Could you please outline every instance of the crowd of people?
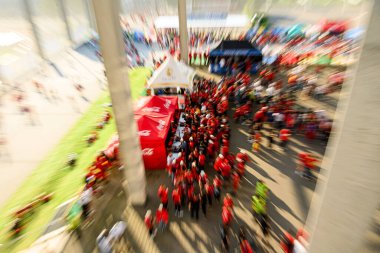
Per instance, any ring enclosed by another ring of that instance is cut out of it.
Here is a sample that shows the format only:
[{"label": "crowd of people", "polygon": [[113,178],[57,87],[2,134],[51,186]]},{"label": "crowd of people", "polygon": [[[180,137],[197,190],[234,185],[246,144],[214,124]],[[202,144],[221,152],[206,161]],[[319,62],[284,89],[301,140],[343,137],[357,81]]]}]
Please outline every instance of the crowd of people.
[{"label": "crowd of people", "polygon": [[[214,202],[221,206],[221,227],[222,249],[228,252],[230,245],[230,236],[234,213],[234,196],[238,196],[241,180],[245,172],[245,167],[250,158],[244,149],[236,154],[231,153],[230,145],[231,127],[231,120],[228,116],[228,110],[233,112],[233,120],[249,127],[249,135],[247,142],[252,143],[252,150],[253,154],[260,152],[263,137],[267,138],[268,148],[272,148],[276,144],[286,153],[288,149],[287,144],[293,135],[305,134],[305,137],[311,141],[317,138],[327,142],[331,129],[331,122],[324,111],[296,110],[297,94],[307,84],[308,78],[303,79],[304,83],[300,82],[287,82],[282,76],[278,75],[278,69],[272,67],[261,70],[256,80],[242,71],[235,76],[224,76],[220,82],[199,78],[194,81],[194,92],[185,94],[185,108],[182,112],[185,120],[184,136],[180,139],[178,154],[169,152],[166,170],[171,179],[171,186],[160,185],[157,194],[161,204],[154,215],[151,210],[147,211],[145,218],[146,226],[153,237],[159,231],[164,231],[170,220],[168,208],[174,208],[176,217],[182,218],[187,208],[191,218],[198,220],[200,210],[206,218],[208,209]],[[263,180],[257,179],[252,197],[252,210],[255,219],[260,226],[263,236],[263,241],[267,242],[270,226],[270,219],[267,212],[270,190]],[[295,170],[296,174],[310,180],[315,179],[317,158],[313,154],[303,151],[298,153],[299,159],[299,164]],[[245,227],[241,227],[239,243],[242,252],[253,252],[245,236]],[[282,245],[286,245],[289,249],[294,246],[294,242],[299,243],[304,247],[307,240],[287,240],[285,235]],[[225,185],[231,186],[231,192],[225,190]],[[168,204],[172,200],[173,205]],[[285,252],[294,252],[289,250]]]},{"label": "crowd of people", "polygon": [[[139,52],[137,44],[145,45],[148,49],[152,51],[153,66],[156,66],[156,62],[160,62],[160,56],[154,56],[161,51],[168,51],[173,56],[179,59],[180,55],[180,42],[178,30],[173,28],[157,29],[153,23],[149,25],[147,20],[142,16],[135,16],[130,18],[132,20],[123,19],[121,23],[123,30],[126,53],[129,59],[130,66],[143,66],[146,60],[145,56],[140,52]],[[192,30],[190,29],[188,37],[189,64],[194,65],[207,65],[210,49],[219,42],[224,39],[228,40],[234,37],[231,30],[216,29],[212,30]],[[243,32],[236,38],[241,39],[245,39]],[[137,29],[134,27],[144,27],[144,30]]]},{"label": "crowd of people", "polygon": [[[168,186],[160,185],[157,194],[160,200],[160,205],[157,210],[155,217],[149,209],[145,216],[145,223],[149,231],[154,236],[158,230],[164,230],[169,221],[169,199],[172,199],[175,216],[182,218],[187,206],[191,218],[198,220],[200,211],[207,217],[207,209],[214,204],[221,205],[221,232],[223,249],[229,250],[229,235],[233,218],[233,211],[234,203],[233,198],[227,190],[223,195],[225,184],[231,184],[233,188],[232,195],[237,194],[241,179],[244,174],[245,164],[250,159],[244,150],[235,155],[230,152],[230,123],[227,113],[229,106],[228,96],[217,85],[222,85],[206,79],[199,79],[194,82],[195,92],[185,95],[185,108],[183,112],[185,120],[185,127],[183,136],[180,141],[179,153],[170,152],[167,158],[167,172],[171,179],[171,195]],[[241,247],[253,250],[242,232],[240,239]],[[227,81],[221,84],[227,86]]]}]

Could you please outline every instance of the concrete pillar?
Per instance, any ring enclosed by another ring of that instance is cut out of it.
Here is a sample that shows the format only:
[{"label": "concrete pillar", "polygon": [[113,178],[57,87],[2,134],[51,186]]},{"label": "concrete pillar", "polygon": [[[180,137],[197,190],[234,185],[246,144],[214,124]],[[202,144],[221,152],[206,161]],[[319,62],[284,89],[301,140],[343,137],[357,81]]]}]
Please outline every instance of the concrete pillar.
[{"label": "concrete pillar", "polygon": [[92,1],[90,0],[83,0],[85,4],[86,10],[86,14],[87,14],[90,25],[90,26],[94,32],[97,32],[97,28],[95,19],[94,15],[93,8],[89,1]]},{"label": "concrete pillar", "polygon": [[38,29],[36,25],[33,20],[32,15],[31,7],[29,1],[30,0],[23,0],[24,9],[25,11],[26,17],[31,26],[35,42],[36,42],[37,50],[41,58],[46,60],[47,58],[42,48],[42,40],[38,31]]},{"label": "concrete pillar", "polygon": [[181,59],[184,63],[188,64],[188,38],[187,21],[186,4],[186,0],[178,0],[178,9],[179,27],[180,45],[180,49]]},{"label": "concrete pillar", "polygon": [[60,10],[62,16],[62,20],[64,21],[67,34],[68,37],[70,42],[73,44],[75,44],[75,42],[73,40],[72,31],[71,33],[70,25],[68,19],[66,4],[68,4],[63,1],[65,0],[57,0],[58,4],[58,6]]},{"label": "concrete pillar", "polygon": [[349,78],[344,85],[349,94],[339,100],[334,127],[334,134],[328,145],[327,151],[321,167],[326,175],[326,180],[318,180],[315,197],[312,201],[309,215],[305,226],[311,233],[309,252],[314,253],[326,252],[331,253],[352,253],[357,252],[364,242],[364,238],[380,200],[380,133],[379,129],[380,123],[380,88],[379,84],[380,76],[380,37],[378,30],[380,23],[380,1],[374,1],[373,12],[369,20],[368,29],[354,78]]},{"label": "concrete pillar", "polygon": [[101,50],[107,75],[109,89],[110,91],[116,123],[119,135],[120,146],[119,148],[120,158],[124,165],[124,173],[126,181],[125,185],[128,191],[128,197],[132,204],[141,205],[145,203],[146,199],[146,185],[145,170],[142,159],[142,154],[137,129],[137,125],[134,119],[134,112],[128,75],[127,62],[127,58],[124,52],[124,43],[122,39],[122,35],[119,12],[120,8],[119,4],[119,0],[92,0],[100,41]]}]

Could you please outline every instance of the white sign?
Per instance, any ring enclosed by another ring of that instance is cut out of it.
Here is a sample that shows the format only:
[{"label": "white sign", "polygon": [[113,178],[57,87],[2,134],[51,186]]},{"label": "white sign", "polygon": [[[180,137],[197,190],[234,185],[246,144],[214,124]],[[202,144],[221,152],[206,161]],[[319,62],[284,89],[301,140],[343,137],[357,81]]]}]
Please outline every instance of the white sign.
[{"label": "white sign", "polygon": [[150,130],[142,130],[138,132],[138,135],[141,136],[150,136],[151,132]]},{"label": "white sign", "polygon": [[165,101],[164,107],[168,109],[169,109],[170,105],[171,105],[171,101],[167,99]]},{"label": "white sign", "polygon": [[144,156],[152,156],[153,154],[153,148],[146,148],[142,150],[143,157]]},{"label": "white sign", "polygon": [[159,120],[159,125],[157,127],[158,130],[162,131],[164,129],[165,125],[165,121],[163,120]]},{"label": "white sign", "polygon": [[141,110],[144,112],[160,112],[160,107],[146,107]]}]

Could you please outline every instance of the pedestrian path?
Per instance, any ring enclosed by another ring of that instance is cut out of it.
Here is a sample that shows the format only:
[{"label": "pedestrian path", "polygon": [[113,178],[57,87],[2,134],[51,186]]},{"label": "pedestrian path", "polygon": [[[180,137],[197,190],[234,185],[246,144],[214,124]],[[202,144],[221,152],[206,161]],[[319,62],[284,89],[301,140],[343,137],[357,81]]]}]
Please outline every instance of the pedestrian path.
[{"label": "pedestrian path", "polygon": [[[39,163],[58,142],[88,107],[99,95],[102,91],[102,86],[98,83],[104,81],[98,78],[103,74],[102,64],[91,60],[72,50],[62,56],[55,63],[65,77],[61,77],[51,66],[45,65],[41,72],[17,84],[18,88],[14,89],[3,97],[0,112],[1,119],[0,134],[5,137],[6,143],[1,147],[0,166],[1,170],[0,189],[2,193],[0,197],[0,207],[11,196]],[[20,113],[19,106],[14,100],[13,96],[18,89],[22,89],[25,97],[25,103],[32,111],[30,115],[24,115]],[[33,79],[39,82],[44,86],[44,91],[40,95],[32,83]],[[73,82],[78,82],[84,87],[83,96],[80,96],[73,86]],[[92,71],[85,71],[84,66]],[[76,60],[72,59],[69,55],[73,55]]]},{"label": "pedestrian path", "polygon": [[150,236],[146,228],[144,223],[141,219],[136,211],[133,206],[129,204],[124,212],[124,216],[127,223],[127,232],[128,236],[133,248],[136,252],[140,252],[159,253],[160,251],[153,240]]},{"label": "pedestrian path", "polygon": [[311,109],[314,111],[319,110],[323,110],[325,111],[328,118],[333,119],[334,119],[335,111],[335,107],[327,105],[324,101],[330,99],[334,99],[338,100],[340,98],[337,98],[339,93],[337,91],[336,93],[328,95],[327,95],[319,100],[317,100],[308,96],[304,95],[299,95],[298,97],[297,104],[303,107]]}]

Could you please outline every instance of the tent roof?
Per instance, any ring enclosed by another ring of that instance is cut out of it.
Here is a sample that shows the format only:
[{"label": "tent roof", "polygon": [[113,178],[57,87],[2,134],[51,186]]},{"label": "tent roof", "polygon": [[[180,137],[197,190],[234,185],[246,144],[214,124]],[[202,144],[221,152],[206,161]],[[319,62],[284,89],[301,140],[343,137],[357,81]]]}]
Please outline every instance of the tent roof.
[{"label": "tent roof", "polygon": [[144,97],[138,100],[135,105],[135,114],[149,114],[172,115],[178,108],[178,97],[176,96],[167,96],[163,97],[159,96],[151,96],[149,97]]},{"label": "tent roof", "polygon": [[262,57],[262,56],[261,52],[252,45],[249,41],[243,40],[224,40],[214,49],[210,52],[210,56],[214,57],[223,56],[253,56]]},{"label": "tent roof", "polygon": [[168,129],[170,126],[170,120],[171,116],[169,115],[146,115],[140,114],[142,115],[135,115],[135,119],[137,123],[138,127],[138,133],[140,137],[140,141],[143,142],[161,141],[166,139],[168,133]]},{"label": "tent roof", "polygon": [[193,69],[180,62],[176,60],[170,55],[163,64],[154,72],[152,76],[148,82],[148,88],[168,88],[175,87],[186,88],[192,90],[192,80],[194,76],[195,72]]}]

